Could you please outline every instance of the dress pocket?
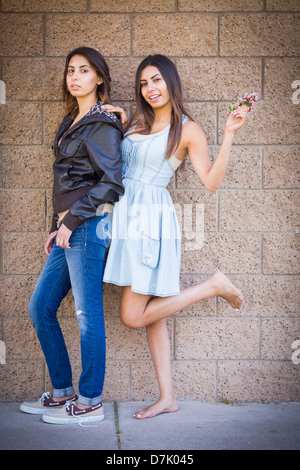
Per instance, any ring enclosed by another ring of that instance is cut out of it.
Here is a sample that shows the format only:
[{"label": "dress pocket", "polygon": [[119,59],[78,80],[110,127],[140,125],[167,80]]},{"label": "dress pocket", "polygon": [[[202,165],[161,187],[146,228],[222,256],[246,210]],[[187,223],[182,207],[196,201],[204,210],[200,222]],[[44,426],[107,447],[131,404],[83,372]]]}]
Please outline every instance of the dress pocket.
[{"label": "dress pocket", "polygon": [[159,257],[160,247],[160,239],[156,239],[149,237],[145,232],[141,232],[141,237],[139,241],[139,258],[140,262],[151,269],[155,269],[157,265]]}]

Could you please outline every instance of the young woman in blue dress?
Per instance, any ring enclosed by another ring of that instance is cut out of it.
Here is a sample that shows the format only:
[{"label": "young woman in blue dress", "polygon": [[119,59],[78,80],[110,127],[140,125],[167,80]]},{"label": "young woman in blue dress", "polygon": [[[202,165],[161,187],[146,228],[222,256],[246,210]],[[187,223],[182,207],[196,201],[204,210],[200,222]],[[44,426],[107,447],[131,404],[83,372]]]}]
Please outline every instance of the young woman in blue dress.
[{"label": "young woman in blue dress", "polygon": [[[222,272],[217,271],[203,283],[180,290],[179,284],[180,268],[180,233],[172,201],[166,187],[172,175],[187,155],[204,187],[213,192],[220,187],[228,166],[231,148],[235,132],[245,124],[249,108],[241,106],[228,116],[222,144],[214,164],[210,161],[207,141],[203,129],[189,117],[183,106],[181,83],[174,63],[164,55],[154,55],[142,60],[136,74],[137,111],[130,122],[121,145],[122,152],[124,196],[115,204],[112,233],[112,240],[104,275],[104,281],[123,286],[120,315],[124,324],[131,328],[146,327],[147,336],[160,390],[160,399],[151,406],[138,410],[134,417],[141,420],[161,413],[177,411],[178,405],[173,391],[170,345],[166,318],[192,304],[201,300],[216,296],[222,297],[236,310],[242,309],[243,295]],[[123,113],[119,108],[105,104],[105,110]]]}]

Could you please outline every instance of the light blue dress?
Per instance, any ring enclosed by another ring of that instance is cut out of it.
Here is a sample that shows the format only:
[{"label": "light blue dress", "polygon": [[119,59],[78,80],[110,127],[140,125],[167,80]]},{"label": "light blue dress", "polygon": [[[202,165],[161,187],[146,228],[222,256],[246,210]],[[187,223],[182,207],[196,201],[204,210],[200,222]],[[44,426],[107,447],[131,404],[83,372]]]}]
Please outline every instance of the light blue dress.
[{"label": "light blue dress", "polygon": [[[131,286],[131,290],[138,293],[163,297],[180,293],[179,283],[181,250],[181,234],[172,200],[166,187],[174,172],[181,162],[174,155],[168,160],[165,156],[170,126],[159,132],[151,135],[131,134],[126,134],[121,144],[123,168],[123,183],[125,191],[119,202],[115,204],[112,227],[112,238],[104,274],[104,282],[116,284],[122,286]],[[183,122],[189,118],[183,116]]]}]

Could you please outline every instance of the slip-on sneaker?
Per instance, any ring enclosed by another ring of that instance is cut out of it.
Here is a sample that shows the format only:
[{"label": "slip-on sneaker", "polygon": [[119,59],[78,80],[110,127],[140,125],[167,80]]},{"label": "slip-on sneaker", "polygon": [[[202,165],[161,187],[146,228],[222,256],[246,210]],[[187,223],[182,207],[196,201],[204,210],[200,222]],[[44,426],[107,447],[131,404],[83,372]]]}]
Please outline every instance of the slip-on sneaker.
[{"label": "slip-on sneaker", "polygon": [[74,401],[78,399],[77,394],[73,397],[59,401],[54,401],[51,394],[49,392],[45,392],[40,399],[34,402],[23,402],[20,406],[20,410],[26,413],[33,414],[39,414],[37,415],[43,414],[51,409],[56,412],[60,409],[63,409],[67,402]]},{"label": "slip-on sneaker", "polygon": [[54,412],[49,411],[42,415],[42,419],[44,422],[54,424],[79,424],[83,423],[92,422],[102,421],[104,418],[104,412],[102,403],[83,409],[79,409],[74,402],[71,402],[66,404],[64,408],[61,409]]}]

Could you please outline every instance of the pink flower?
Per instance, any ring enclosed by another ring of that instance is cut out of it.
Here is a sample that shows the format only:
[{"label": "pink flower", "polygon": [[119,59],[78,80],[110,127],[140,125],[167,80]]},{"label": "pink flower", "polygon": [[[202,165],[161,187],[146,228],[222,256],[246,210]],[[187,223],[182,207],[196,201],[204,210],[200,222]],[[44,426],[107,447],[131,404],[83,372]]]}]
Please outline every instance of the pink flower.
[{"label": "pink flower", "polygon": [[259,96],[258,93],[252,93],[250,94],[244,94],[241,99],[240,97],[238,100],[236,103],[237,104],[230,103],[229,108],[229,113],[235,111],[233,110],[240,106],[245,105],[249,107],[249,113],[252,112],[255,105],[257,101]]}]

